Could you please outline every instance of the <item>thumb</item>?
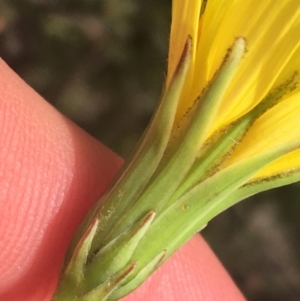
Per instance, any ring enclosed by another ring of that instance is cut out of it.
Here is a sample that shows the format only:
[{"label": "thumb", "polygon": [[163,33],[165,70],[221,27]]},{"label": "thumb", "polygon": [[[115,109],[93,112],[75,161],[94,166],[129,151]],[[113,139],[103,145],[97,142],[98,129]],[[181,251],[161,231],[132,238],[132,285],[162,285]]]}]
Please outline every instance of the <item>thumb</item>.
[{"label": "thumb", "polygon": [[1,61],[0,66],[0,126],[1,130],[0,141],[0,251],[0,301],[31,300],[44,300],[48,294],[52,292],[55,285],[59,267],[71,236],[79,222],[91,205],[104,191],[121,165],[121,159],[81,130],[58,112],[29,87]]}]

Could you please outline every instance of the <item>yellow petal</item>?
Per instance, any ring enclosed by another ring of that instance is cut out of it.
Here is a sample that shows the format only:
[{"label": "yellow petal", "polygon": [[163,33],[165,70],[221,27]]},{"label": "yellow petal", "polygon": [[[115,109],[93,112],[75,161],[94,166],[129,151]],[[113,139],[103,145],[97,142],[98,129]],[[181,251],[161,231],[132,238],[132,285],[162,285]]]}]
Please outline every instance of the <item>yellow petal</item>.
[{"label": "yellow petal", "polygon": [[[249,131],[241,142],[232,156],[226,164],[229,165],[240,160],[245,159],[269,149],[274,148],[300,138],[300,86],[293,93],[286,96],[284,100],[268,111],[257,120],[250,129]],[[281,170],[285,170],[285,168],[281,161]],[[300,156],[298,160],[300,164]]]},{"label": "yellow petal", "polygon": [[[195,99],[220,65],[226,51],[238,35],[247,38],[248,51],[235,77],[230,86],[219,111],[218,118],[212,127],[211,132],[228,122],[233,120],[249,110],[263,98],[272,87],[278,83],[281,74],[285,73],[291,75],[299,66],[292,66],[288,64],[288,68],[294,67],[292,71],[285,69],[293,54],[299,46],[300,40],[300,6],[298,0],[282,1],[266,0],[262,1],[246,0],[209,0],[204,15],[201,36],[197,44],[192,84],[191,88],[189,81],[181,99],[177,114],[177,122]],[[194,19],[185,25],[190,26],[196,23]]]},{"label": "yellow petal", "polygon": [[253,180],[261,178],[266,178],[277,175],[283,172],[291,172],[300,168],[300,150],[296,150],[282,157],[266,167],[253,177]]},{"label": "yellow petal", "polygon": [[[224,98],[215,121],[209,134],[217,129],[241,116],[251,109],[265,97],[271,89],[284,82],[296,72],[300,72],[300,9],[299,0],[282,1],[266,0],[208,0],[204,15],[199,19],[202,1],[191,1],[173,0],[172,23],[169,57],[168,82],[173,72],[188,34],[193,37],[194,46],[193,61],[187,77],[177,112],[176,122],[179,121],[203,89],[219,67],[226,52],[238,35],[246,38],[248,51],[243,60]],[[257,120],[226,165],[288,142],[299,137],[300,129],[298,122],[300,114],[300,90],[298,89],[291,95],[286,96],[286,100],[270,110]],[[260,172],[265,174],[284,171],[290,168],[295,164],[300,165],[300,159],[284,156],[290,160],[278,160]]]},{"label": "yellow petal", "polygon": [[[170,44],[169,49],[168,64],[167,85],[168,85],[177,65],[182,52],[183,48],[188,36],[191,36],[193,41],[193,45],[197,44],[198,33],[199,29],[199,19],[201,8],[202,0],[191,0],[187,1],[181,0],[173,0],[172,5],[172,21],[170,37]],[[191,70],[195,64],[194,65],[195,59],[196,49],[197,48],[193,47],[193,61],[191,64]]]}]

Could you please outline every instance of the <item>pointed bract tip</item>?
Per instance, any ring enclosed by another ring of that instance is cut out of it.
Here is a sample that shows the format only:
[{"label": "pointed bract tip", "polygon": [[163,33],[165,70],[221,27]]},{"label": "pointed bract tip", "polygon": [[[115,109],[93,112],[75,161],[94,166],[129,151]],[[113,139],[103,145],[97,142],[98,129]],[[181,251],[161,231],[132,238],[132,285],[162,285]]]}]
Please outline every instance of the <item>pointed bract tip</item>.
[{"label": "pointed bract tip", "polygon": [[246,39],[243,37],[237,37],[234,44],[238,47],[239,47],[244,50],[246,49]]},{"label": "pointed bract tip", "polygon": [[184,64],[186,64],[186,63],[191,56],[190,55],[192,48],[193,44],[192,40],[193,41],[192,37],[189,34],[184,45],[182,53],[179,61],[175,71],[174,76],[176,76],[182,69]]},{"label": "pointed bract tip", "polygon": [[246,39],[243,37],[237,37],[232,46],[229,53],[229,58],[233,60],[240,60],[245,52],[246,52]]},{"label": "pointed bract tip", "polygon": [[293,81],[297,86],[299,83],[299,73],[297,70],[293,75]]}]

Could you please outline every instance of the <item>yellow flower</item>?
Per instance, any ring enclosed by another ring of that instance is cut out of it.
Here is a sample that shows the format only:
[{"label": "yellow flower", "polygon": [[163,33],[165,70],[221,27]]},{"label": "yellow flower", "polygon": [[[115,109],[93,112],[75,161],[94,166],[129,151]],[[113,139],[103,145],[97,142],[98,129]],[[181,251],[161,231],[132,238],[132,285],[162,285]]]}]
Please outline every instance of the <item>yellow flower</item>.
[{"label": "yellow flower", "polygon": [[300,180],[300,90],[298,86],[300,69],[300,0],[211,0],[205,1],[173,0],[172,19],[168,71],[166,89],[161,102],[137,150],[128,160],[114,183],[85,219],[75,235],[66,258],[55,300],[78,300],[82,301],[103,300],[115,301],[129,293],[137,287],[160,265],[194,234],[201,229],[217,214],[248,196],[267,189],[288,184]]},{"label": "yellow flower", "polygon": [[[218,110],[217,116],[212,125],[209,135],[223,126],[235,120],[250,110],[262,100],[271,90],[284,82],[296,72],[300,73],[300,6],[298,0],[275,1],[271,0],[258,1],[250,0],[211,0],[207,1],[192,0],[188,1],[174,0],[172,10],[172,24],[170,42],[167,84],[168,85],[178,61],[187,36],[191,36],[193,41],[193,51],[192,60],[180,99],[176,116],[175,124],[180,123],[185,113],[210,80],[219,67],[226,52],[236,37],[245,37],[247,46],[247,50],[234,77],[229,86]],[[267,112],[256,121],[226,164],[228,165],[268,149],[300,138],[300,87],[291,93],[287,94],[281,102]],[[267,177],[296,168],[300,168],[300,149],[282,157],[259,172],[254,178]]]}]

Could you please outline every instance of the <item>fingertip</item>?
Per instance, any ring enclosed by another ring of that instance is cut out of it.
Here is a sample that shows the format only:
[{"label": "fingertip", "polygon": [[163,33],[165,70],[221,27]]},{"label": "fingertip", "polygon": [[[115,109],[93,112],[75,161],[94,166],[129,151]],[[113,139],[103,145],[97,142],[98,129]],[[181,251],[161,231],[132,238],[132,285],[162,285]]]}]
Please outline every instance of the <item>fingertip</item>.
[{"label": "fingertip", "polygon": [[189,301],[245,301],[243,296],[221,264],[207,244],[200,235],[195,235],[191,240],[180,249],[167,261],[136,291],[121,300],[128,301],[140,300],[151,301],[159,300],[162,301],[180,301],[184,300]]},{"label": "fingertip", "polygon": [[114,154],[71,122],[45,101],[7,66],[4,62],[0,60],[0,126],[1,130],[0,141],[1,150],[0,155],[0,205],[1,209],[0,218],[0,300],[4,301],[31,300],[41,300],[42,296],[46,296],[55,284],[60,263],[71,236],[82,217],[108,186],[123,161]]}]

